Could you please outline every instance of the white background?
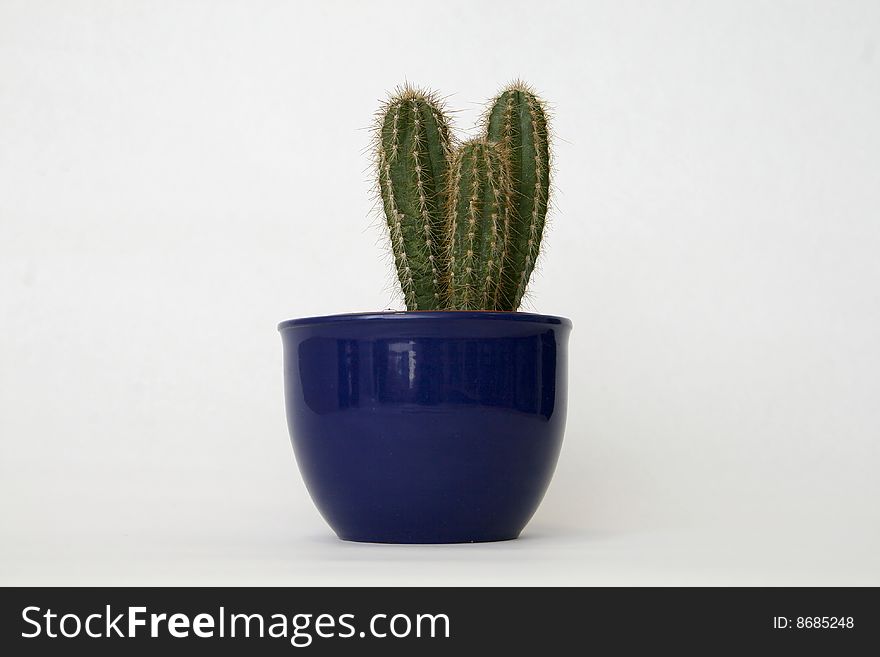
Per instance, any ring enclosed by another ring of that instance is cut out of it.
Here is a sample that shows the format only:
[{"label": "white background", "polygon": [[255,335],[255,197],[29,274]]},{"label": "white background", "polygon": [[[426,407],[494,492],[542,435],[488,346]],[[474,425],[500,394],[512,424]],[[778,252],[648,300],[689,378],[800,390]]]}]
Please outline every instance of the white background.
[{"label": "white background", "polygon": [[[880,584],[880,2],[405,2],[0,2],[0,584]],[[283,415],[279,321],[290,317],[398,307],[380,222],[372,213],[367,127],[384,92],[407,79],[448,95],[463,134],[474,123],[485,100],[516,75],[533,83],[555,108],[557,206],[529,310],[572,317],[570,417],[563,455],[545,502],[520,540],[501,544],[415,547],[346,544],[336,540],[314,509],[296,469]]]}]

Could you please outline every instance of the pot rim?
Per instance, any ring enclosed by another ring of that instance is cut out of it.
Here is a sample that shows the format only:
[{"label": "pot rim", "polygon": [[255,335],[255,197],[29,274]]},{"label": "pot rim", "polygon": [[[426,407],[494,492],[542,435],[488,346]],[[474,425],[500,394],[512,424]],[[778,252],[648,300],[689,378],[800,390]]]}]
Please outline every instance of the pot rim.
[{"label": "pot rim", "polygon": [[512,321],[521,321],[565,326],[570,329],[572,325],[571,320],[565,317],[524,312],[492,311],[472,311],[439,310],[435,311],[382,311],[358,312],[290,319],[280,322],[277,327],[279,331],[298,326],[344,322],[367,321],[402,321],[425,320],[462,321],[475,320]]}]

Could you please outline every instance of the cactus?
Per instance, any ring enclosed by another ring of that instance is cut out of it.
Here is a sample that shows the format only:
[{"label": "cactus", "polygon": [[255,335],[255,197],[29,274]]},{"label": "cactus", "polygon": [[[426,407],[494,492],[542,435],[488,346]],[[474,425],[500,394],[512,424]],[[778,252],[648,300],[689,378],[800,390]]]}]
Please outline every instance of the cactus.
[{"label": "cactus", "polygon": [[464,142],[455,154],[451,170],[447,234],[449,271],[447,308],[457,310],[504,310],[501,294],[512,210],[511,188],[505,153],[499,146],[484,139]]},{"label": "cactus", "polygon": [[539,252],[549,202],[550,161],[548,127],[543,103],[528,86],[520,82],[515,82],[507,87],[493,102],[484,120],[488,138],[499,143],[506,149],[514,188],[514,216],[508,263],[510,272],[502,293],[503,302],[507,307],[518,308],[524,295]]},{"label": "cactus", "polygon": [[397,91],[380,113],[380,121],[377,132],[377,157],[379,188],[391,236],[391,243],[398,275],[409,310],[426,310],[440,308],[442,293],[441,282],[445,277],[443,256],[444,216],[446,205],[446,181],[451,151],[450,132],[447,119],[435,96],[407,85]]},{"label": "cactus", "polygon": [[407,85],[398,89],[379,112],[375,137],[378,188],[389,230],[397,271],[408,310],[518,310],[539,253],[550,195],[550,158],[548,125],[543,102],[524,83],[516,82],[505,88],[493,101],[483,121],[484,135],[455,147],[449,122],[436,95]]}]

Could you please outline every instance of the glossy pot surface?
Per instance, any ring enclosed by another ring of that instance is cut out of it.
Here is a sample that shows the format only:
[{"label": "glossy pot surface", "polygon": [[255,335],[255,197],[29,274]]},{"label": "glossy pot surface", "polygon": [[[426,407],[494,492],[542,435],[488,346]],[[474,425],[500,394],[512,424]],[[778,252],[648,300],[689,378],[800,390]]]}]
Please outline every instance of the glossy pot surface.
[{"label": "glossy pot surface", "polygon": [[525,313],[483,312],[401,312],[353,314],[290,320],[279,325],[284,347],[284,373],[287,419],[297,462],[315,505],[340,538],[347,540],[398,543],[443,543],[515,539],[537,509],[552,477],[562,442],[566,412],[568,319]]}]

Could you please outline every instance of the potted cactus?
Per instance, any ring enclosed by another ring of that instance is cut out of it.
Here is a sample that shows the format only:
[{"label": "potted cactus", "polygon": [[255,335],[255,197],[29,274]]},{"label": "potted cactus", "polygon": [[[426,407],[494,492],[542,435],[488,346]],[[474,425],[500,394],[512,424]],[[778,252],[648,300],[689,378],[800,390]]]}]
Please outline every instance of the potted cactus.
[{"label": "potted cactus", "polygon": [[407,311],[364,313],[288,320],[279,325],[284,347],[285,396],[290,434],[298,465],[316,506],[340,538],[357,541],[403,543],[447,543],[516,539],[537,508],[553,474],[562,441],[566,408],[568,319],[518,312],[538,256],[550,197],[550,140],[544,103],[522,82],[507,86],[487,107],[480,138],[456,142],[446,112],[436,96],[407,85],[397,90],[379,111],[374,140],[376,179]]}]

